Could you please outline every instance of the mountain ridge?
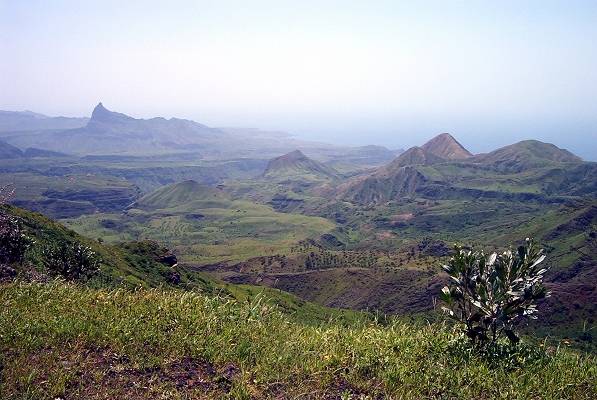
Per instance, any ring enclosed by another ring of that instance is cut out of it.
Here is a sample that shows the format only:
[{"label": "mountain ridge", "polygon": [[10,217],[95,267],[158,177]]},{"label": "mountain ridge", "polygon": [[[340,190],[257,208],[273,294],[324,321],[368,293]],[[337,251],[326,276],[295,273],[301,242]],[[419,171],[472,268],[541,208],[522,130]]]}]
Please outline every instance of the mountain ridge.
[{"label": "mountain ridge", "polygon": [[14,126],[11,117],[4,117],[0,110],[0,137],[8,143],[21,149],[31,147],[52,151],[63,152],[79,156],[89,156],[125,155],[127,156],[177,154],[183,153],[194,154],[196,158],[208,160],[225,160],[241,158],[268,159],[297,148],[301,149],[318,158],[341,163],[357,161],[356,165],[369,167],[381,165],[396,154],[382,147],[367,148],[351,147],[298,139],[287,133],[240,128],[220,128],[210,127],[189,119],[156,117],[147,119],[138,119],[122,113],[109,110],[101,101],[96,105],[91,114],[91,118],[78,119],[63,129],[58,125],[45,126],[43,121],[51,121],[51,117],[45,118],[32,117],[30,113],[8,112],[3,113],[9,116],[16,114],[21,118],[38,121],[34,129],[20,125],[18,129],[6,128],[7,132],[2,132],[2,126]]},{"label": "mountain ridge", "polygon": [[[454,196],[457,192],[469,197],[486,195],[493,198],[497,196],[522,198],[526,196],[537,200],[558,194],[563,195],[572,189],[577,191],[579,186],[589,188],[587,194],[591,191],[590,181],[595,172],[594,166],[590,163],[585,163],[578,157],[568,151],[551,144],[533,140],[520,142],[501,148],[489,153],[474,156],[465,149],[450,134],[441,134],[420,147],[412,147],[388,164],[348,180],[332,190],[323,191],[340,199],[363,204],[377,204],[417,194],[437,198]],[[474,179],[474,174],[469,178],[464,177],[452,172],[449,168],[466,169],[494,169],[496,174],[532,172],[517,180],[521,186],[529,187],[529,192],[512,193],[497,190],[486,183],[487,188],[468,188],[465,179]],[[561,169],[561,164],[572,163],[586,168]],[[544,179],[551,173],[554,179],[548,182]],[[541,187],[541,193],[537,193],[535,187]]]}]

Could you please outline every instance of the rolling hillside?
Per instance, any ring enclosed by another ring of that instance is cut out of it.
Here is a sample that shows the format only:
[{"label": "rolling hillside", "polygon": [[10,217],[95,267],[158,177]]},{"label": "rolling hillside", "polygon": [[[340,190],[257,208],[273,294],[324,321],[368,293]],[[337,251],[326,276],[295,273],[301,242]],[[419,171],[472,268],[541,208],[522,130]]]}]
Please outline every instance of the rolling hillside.
[{"label": "rolling hillside", "polygon": [[496,150],[487,154],[476,156],[474,162],[492,166],[500,170],[506,171],[519,172],[529,169],[545,166],[554,163],[581,163],[582,159],[566,150],[549,143],[545,143],[535,140],[526,140]]},{"label": "rolling hillside", "polygon": [[200,184],[192,180],[185,181],[165,186],[157,190],[142,197],[128,208],[133,208],[153,210],[161,209],[174,208],[187,205],[190,203],[197,204],[198,207],[204,207],[212,204],[217,206],[228,200],[226,193],[221,190],[211,186]]},{"label": "rolling hillside", "polygon": [[241,260],[260,255],[281,252],[287,252],[294,243],[309,238],[316,237],[333,229],[335,225],[324,218],[277,212],[270,206],[249,201],[232,199],[219,189],[202,185],[191,180],[167,186],[145,196],[131,206],[123,213],[101,213],[65,220],[68,226],[82,234],[93,237],[101,237],[110,242],[145,239],[157,240],[173,247],[184,262],[197,262],[206,263],[227,260]]}]

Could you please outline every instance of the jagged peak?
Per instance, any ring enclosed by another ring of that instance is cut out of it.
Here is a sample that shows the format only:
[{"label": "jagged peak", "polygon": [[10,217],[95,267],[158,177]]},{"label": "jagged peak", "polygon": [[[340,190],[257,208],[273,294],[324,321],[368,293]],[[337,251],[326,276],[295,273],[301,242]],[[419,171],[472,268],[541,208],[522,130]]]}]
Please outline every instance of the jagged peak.
[{"label": "jagged peak", "polygon": [[99,102],[93,109],[91,118],[94,119],[98,119],[96,118],[100,117],[106,113],[110,112],[103,106],[102,102]]},{"label": "jagged peak", "polygon": [[104,121],[129,120],[133,119],[133,118],[124,114],[115,112],[108,110],[100,101],[95,107],[92,113],[90,122],[97,121]]}]

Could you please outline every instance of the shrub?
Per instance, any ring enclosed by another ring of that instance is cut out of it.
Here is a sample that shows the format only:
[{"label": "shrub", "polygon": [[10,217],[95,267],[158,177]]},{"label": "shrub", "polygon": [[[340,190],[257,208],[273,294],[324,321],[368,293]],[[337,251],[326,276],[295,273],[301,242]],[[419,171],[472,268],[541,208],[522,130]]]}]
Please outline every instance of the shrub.
[{"label": "shrub", "polygon": [[549,293],[542,283],[546,268],[541,268],[540,264],[545,258],[542,249],[538,249],[532,240],[526,238],[526,244],[513,252],[509,250],[501,254],[486,255],[482,251],[468,250],[456,246],[456,253],[443,268],[451,277],[451,285],[443,288],[440,297],[446,305],[443,309],[446,313],[464,324],[466,334],[474,343],[482,345],[495,342],[503,334],[513,343],[520,341],[514,330],[515,324],[524,317],[536,318],[536,302],[540,299],[547,297]]},{"label": "shrub", "polygon": [[8,186],[0,187],[0,265],[5,264],[22,263],[26,250],[34,243],[24,232],[20,223],[19,219],[11,215],[4,211],[3,207],[8,201],[15,191]]},{"label": "shrub", "polygon": [[0,264],[22,263],[25,253],[33,242],[24,232],[18,219],[0,210]]},{"label": "shrub", "polygon": [[100,261],[95,252],[78,242],[73,242],[61,241],[45,247],[42,254],[45,266],[50,274],[57,275],[70,280],[88,279],[99,271]]}]

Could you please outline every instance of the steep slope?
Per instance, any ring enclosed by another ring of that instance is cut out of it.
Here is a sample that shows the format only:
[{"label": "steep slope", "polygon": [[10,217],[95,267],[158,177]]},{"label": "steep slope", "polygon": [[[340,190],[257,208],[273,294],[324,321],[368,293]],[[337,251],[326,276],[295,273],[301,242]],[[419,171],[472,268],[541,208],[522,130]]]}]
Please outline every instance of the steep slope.
[{"label": "steep slope", "polygon": [[448,133],[442,133],[420,147],[426,152],[447,160],[452,160],[465,159],[473,156],[472,154],[461,145],[453,136]]},{"label": "steep slope", "polygon": [[264,178],[277,180],[284,179],[307,180],[322,180],[336,179],[339,175],[334,169],[307,157],[299,149],[271,160],[268,164],[263,174]]},{"label": "steep slope", "polygon": [[411,166],[406,166],[395,169],[381,168],[372,174],[356,177],[339,186],[336,190],[336,195],[340,198],[344,200],[359,204],[378,204],[396,199],[413,195],[419,189],[429,182],[429,179],[415,167]]},{"label": "steep slope", "polygon": [[227,196],[222,190],[206,185],[204,185],[192,180],[185,181],[166,186],[144,196],[130,206],[135,208],[151,210],[171,208],[175,208],[193,202],[212,202],[217,203],[227,201]]},{"label": "steep slope", "polygon": [[415,165],[430,165],[438,163],[445,161],[445,159],[427,151],[420,147],[412,147],[400,155],[389,164],[389,165],[385,167],[388,170],[394,170],[404,166]]},{"label": "steep slope", "polygon": [[496,150],[487,154],[477,156],[472,160],[475,162],[490,165],[500,170],[506,171],[519,172],[527,169],[541,167],[556,163],[577,163],[582,162],[581,158],[564,149],[559,148],[552,144],[534,140],[525,140]]},{"label": "steep slope", "polygon": [[20,149],[5,142],[1,141],[0,142],[0,159],[6,159],[21,158],[23,157],[23,153]]}]

